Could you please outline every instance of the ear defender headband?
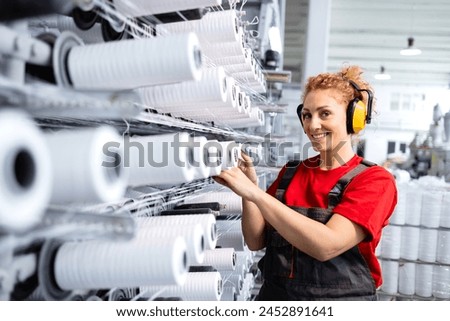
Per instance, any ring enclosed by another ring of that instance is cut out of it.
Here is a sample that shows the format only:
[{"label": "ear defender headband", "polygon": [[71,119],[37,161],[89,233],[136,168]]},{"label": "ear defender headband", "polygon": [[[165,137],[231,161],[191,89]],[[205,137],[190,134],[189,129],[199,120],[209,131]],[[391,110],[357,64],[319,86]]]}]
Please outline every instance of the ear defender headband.
[{"label": "ear defender headband", "polygon": [[[371,123],[372,106],[373,100],[373,94],[371,90],[365,89],[360,89],[358,85],[352,80],[348,80],[354,89],[360,93],[362,92],[366,92],[368,96],[368,101],[367,106],[360,98],[355,98],[348,103],[347,109],[346,126],[348,134],[356,134],[360,132],[366,125]],[[303,128],[302,114],[303,104],[300,104],[297,108],[297,113]]]}]

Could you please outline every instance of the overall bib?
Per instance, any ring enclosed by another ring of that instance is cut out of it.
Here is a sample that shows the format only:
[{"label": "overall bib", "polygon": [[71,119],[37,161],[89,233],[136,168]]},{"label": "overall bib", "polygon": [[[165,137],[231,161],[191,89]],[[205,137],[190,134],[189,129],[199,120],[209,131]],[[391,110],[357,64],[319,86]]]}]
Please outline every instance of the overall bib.
[{"label": "overall bib", "polygon": [[[334,258],[324,262],[319,261],[297,249],[288,242],[274,229],[269,227],[266,232],[266,251],[264,256],[258,264],[263,276],[264,282],[256,300],[266,301],[305,300],[311,301],[316,300],[377,300],[375,284],[368,267],[357,246],[356,246]],[[344,190],[350,180],[367,168],[375,164],[363,160],[359,165],[339,179],[338,183],[334,186],[328,195],[328,209],[318,208],[290,207],[300,214],[322,223],[326,224],[333,214],[333,209],[340,201]],[[284,194],[294,175],[299,161],[288,163],[286,171],[280,182],[276,194],[276,198],[284,203]]]}]

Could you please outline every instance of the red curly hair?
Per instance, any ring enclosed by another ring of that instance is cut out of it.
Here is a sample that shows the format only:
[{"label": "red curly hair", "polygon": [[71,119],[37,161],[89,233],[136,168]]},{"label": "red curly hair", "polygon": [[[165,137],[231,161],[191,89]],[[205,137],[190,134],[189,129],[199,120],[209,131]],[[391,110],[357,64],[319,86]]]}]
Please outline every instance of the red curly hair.
[{"label": "red curly hair", "polygon": [[363,71],[361,67],[353,65],[344,67],[339,72],[333,73],[322,73],[312,77],[308,78],[302,96],[302,101],[311,92],[316,90],[335,89],[341,93],[341,97],[336,97],[336,99],[341,98],[343,103],[347,104],[355,98],[357,98],[363,101],[367,106],[368,100],[367,94],[358,91],[351,85],[350,81],[353,81],[360,89],[367,89],[373,92],[373,89],[368,82],[363,79],[362,76]]}]

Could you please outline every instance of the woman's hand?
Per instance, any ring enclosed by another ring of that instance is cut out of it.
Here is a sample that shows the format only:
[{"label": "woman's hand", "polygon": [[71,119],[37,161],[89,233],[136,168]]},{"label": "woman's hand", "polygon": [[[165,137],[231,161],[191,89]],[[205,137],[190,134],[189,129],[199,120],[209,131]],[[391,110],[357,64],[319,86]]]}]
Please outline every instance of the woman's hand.
[{"label": "woman's hand", "polygon": [[252,158],[243,152],[241,150],[241,153],[242,159],[239,159],[238,166],[239,169],[256,185],[258,184],[258,179],[255,168],[254,167]]}]

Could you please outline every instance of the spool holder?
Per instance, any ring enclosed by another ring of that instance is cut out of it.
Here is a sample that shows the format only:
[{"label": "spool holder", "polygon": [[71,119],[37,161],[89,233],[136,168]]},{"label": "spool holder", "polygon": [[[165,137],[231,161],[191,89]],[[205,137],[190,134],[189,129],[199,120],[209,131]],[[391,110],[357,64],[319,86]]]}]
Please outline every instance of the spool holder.
[{"label": "spool holder", "polygon": [[57,85],[64,87],[72,87],[72,83],[69,72],[68,67],[68,56],[72,48],[79,46],[84,45],[82,39],[72,32],[68,31],[63,31],[57,38],[53,50],[53,55],[52,59],[54,72]]}]

